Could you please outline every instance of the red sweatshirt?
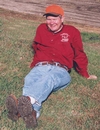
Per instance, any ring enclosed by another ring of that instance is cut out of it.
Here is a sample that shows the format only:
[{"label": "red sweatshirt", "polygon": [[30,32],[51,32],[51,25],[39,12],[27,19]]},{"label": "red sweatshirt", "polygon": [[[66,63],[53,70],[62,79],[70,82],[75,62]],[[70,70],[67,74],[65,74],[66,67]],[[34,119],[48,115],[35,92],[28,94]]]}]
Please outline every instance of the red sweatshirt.
[{"label": "red sweatshirt", "polygon": [[74,65],[73,63],[75,63],[75,70],[76,69],[78,73],[87,78],[89,77],[89,75],[87,71],[88,60],[86,55],[83,49],[82,39],[81,38],[79,30],[78,31],[75,27],[68,25],[63,25],[63,26],[62,30],[57,33],[54,33],[50,31],[45,23],[43,23],[37,28],[36,35],[34,39],[33,47],[35,51],[35,52],[32,63],[31,62],[31,67],[35,66],[36,63],[44,61],[52,61],[62,63],[60,64],[67,66],[70,70]]}]

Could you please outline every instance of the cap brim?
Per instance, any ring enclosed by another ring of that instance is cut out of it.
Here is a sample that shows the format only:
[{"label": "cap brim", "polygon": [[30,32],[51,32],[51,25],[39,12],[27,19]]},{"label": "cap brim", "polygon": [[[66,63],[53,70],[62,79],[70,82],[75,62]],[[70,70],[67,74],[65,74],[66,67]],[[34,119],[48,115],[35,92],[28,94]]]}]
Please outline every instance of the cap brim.
[{"label": "cap brim", "polygon": [[50,16],[52,16],[56,17],[60,15],[61,14],[50,13],[46,13],[42,16],[47,16],[45,17]]}]

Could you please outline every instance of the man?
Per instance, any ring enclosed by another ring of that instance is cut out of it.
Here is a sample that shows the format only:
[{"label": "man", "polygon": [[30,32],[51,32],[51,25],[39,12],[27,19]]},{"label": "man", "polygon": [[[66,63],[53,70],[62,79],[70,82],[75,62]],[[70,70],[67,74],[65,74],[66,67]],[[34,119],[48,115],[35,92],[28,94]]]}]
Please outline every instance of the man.
[{"label": "man", "polygon": [[81,38],[80,33],[75,27],[63,24],[64,18],[64,12],[62,8],[60,6],[56,5],[51,5],[46,8],[46,13],[45,11],[44,17],[46,17],[46,23],[41,24],[37,29],[35,38],[34,39],[33,47],[35,52],[33,60],[31,64],[32,69],[29,73],[25,78],[25,84],[24,82],[23,92],[22,96],[17,99],[14,95],[9,95],[6,100],[6,106],[8,110],[8,116],[11,120],[15,120],[15,121],[20,117],[22,117],[25,123],[27,128],[33,128],[38,125],[37,124],[37,119],[40,115],[40,111],[43,101],[45,101],[51,93],[60,89],[62,89],[66,87],[70,84],[71,80],[70,74],[69,73],[70,69],[74,66],[76,71],[82,76],[88,79],[96,79],[98,78],[94,75],[90,75],[87,70],[88,60],[86,55],[83,49],[82,41]]}]

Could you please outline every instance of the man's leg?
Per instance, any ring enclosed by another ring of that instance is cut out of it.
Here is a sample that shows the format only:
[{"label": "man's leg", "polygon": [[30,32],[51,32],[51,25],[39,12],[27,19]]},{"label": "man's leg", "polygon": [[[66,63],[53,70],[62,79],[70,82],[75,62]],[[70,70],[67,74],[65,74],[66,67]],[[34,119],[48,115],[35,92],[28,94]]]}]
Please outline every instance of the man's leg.
[{"label": "man's leg", "polygon": [[[45,101],[47,98],[51,93],[51,92],[56,91],[63,88],[69,84],[71,79],[69,74],[64,68],[56,67],[58,66],[47,65],[41,66],[43,65],[35,67],[30,71],[30,72],[25,78],[25,83],[23,89],[23,96],[21,96],[18,100],[18,111],[22,117],[25,122],[27,128],[32,128],[36,126],[37,124],[36,114],[39,112],[43,101]],[[34,103],[31,102],[35,101],[34,102]],[[33,99],[35,100],[30,100]]]},{"label": "man's leg", "polygon": [[68,72],[63,68],[57,66],[47,65],[39,65],[41,66],[34,67],[30,72],[25,78],[25,82],[23,90],[23,94],[24,96],[28,96],[34,98],[36,102],[33,105],[35,111],[39,111],[41,107],[43,100],[44,102],[47,98],[51,93],[51,92],[61,89],[69,84],[71,80],[71,78]]}]

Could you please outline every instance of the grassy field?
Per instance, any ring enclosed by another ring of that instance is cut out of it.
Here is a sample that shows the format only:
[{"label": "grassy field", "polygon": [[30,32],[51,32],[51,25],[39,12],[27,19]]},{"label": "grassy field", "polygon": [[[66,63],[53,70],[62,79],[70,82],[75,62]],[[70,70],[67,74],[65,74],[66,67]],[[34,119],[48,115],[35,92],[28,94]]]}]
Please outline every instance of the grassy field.
[{"label": "grassy field", "polygon": [[[52,94],[48,99],[47,101],[43,103],[43,105],[40,118],[38,120],[38,126],[35,130],[100,130],[100,41],[100,34],[92,33],[82,32],[82,40],[83,38],[85,52],[86,52],[89,59],[89,64],[88,68],[90,73],[98,76],[98,80],[94,81],[85,79],[80,76],[72,69],[71,75],[72,79],[72,83],[65,89]],[[8,95],[12,93],[16,95],[18,97],[20,96],[22,92],[23,82],[24,78],[26,75],[30,70],[29,66],[33,56],[33,51],[31,47],[33,38],[35,34],[36,28],[41,21],[40,22],[35,20],[29,20],[24,18],[20,18],[8,16],[4,17],[5,16],[1,16],[0,19],[0,130],[26,130],[25,125],[22,119],[20,118],[17,122],[13,122],[7,118],[7,111],[5,105],[5,100]]]}]

